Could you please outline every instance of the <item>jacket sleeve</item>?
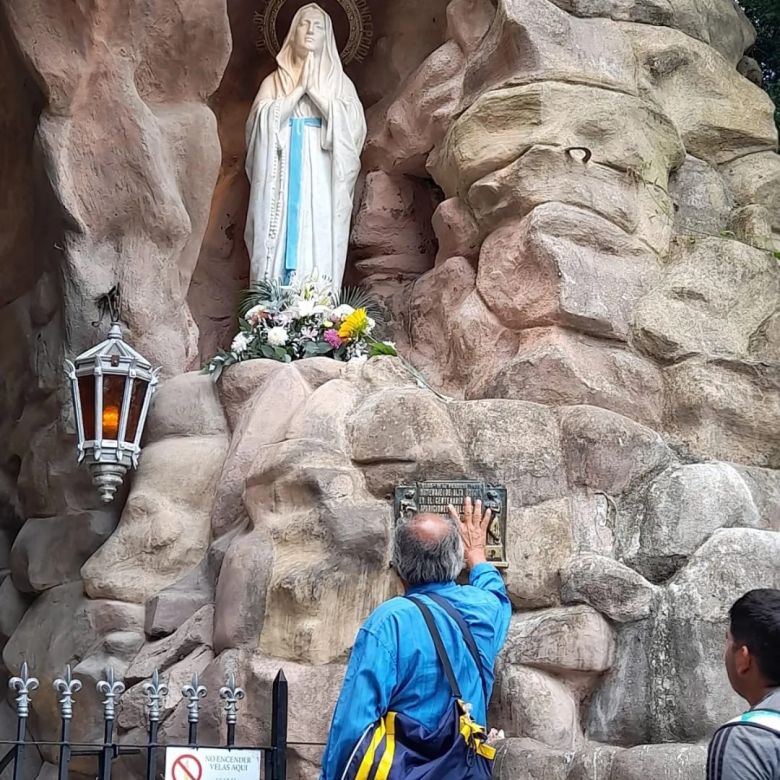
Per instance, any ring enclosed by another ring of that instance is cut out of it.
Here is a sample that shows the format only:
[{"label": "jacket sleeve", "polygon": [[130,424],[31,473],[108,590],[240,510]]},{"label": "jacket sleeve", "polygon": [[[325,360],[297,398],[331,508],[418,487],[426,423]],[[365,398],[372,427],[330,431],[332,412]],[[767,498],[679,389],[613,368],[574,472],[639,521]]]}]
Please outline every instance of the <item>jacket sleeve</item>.
[{"label": "jacket sleeve", "polygon": [[506,639],[512,615],[512,606],[503,580],[496,567],[489,563],[483,563],[476,565],[469,573],[469,584],[494,595],[497,599],[495,624],[496,628],[495,636],[497,644],[495,650],[496,654],[503,645]]},{"label": "jacket sleeve", "polygon": [[350,658],[340,695],[335,709],[323,758],[320,780],[340,780],[350,756],[358,741],[368,727],[385,714],[397,681],[397,659],[386,641],[369,628],[363,627],[358,633]]}]

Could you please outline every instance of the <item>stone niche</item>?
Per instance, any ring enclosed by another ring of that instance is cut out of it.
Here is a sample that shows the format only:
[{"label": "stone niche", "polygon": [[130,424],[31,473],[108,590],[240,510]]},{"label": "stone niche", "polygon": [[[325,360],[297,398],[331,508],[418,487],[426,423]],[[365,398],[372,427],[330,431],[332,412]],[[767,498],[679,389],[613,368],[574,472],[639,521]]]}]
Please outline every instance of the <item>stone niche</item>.
[{"label": "stone niche", "polygon": [[[353,62],[346,68],[368,113],[371,135],[366,152],[365,174],[357,185],[355,234],[352,241],[354,256],[347,282],[359,282],[367,275],[378,274],[381,280],[416,277],[433,266],[436,242],[430,219],[441,195],[423,166],[429,148],[420,150],[413,175],[377,176],[377,167],[371,160],[372,147],[378,146],[378,135],[388,127],[381,110],[399,91],[399,87],[447,38],[447,0],[380,2],[369,2],[373,31],[371,51],[362,62]],[[211,206],[209,221],[187,299],[199,329],[201,356],[208,356],[229,343],[234,335],[236,300],[248,281],[248,257],[243,239],[249,190],[244,168],[245,148],[245,121],[260,82],[277,66],[269,54],[256,45],[261,36],[254,20],[258,0],[235,0],[229,3],[233,48],[221,85],[209,101],[217,117],[223,159]],[[419,124],[409,127],[408,111],[398,111],[402,132],[419,134]],[[333,12],[337,40],[344,40],[345,16]]]},{"label": "stone niche", "polygon": [[[770,248],[780,248],[780,163],[770,101],[737,67],[754,33],[732,0],[535,0],[375,0],[373,50],[349,70],[367,109],[369,132],[355,206],[347,279],[367,285],[387,306],[390,335],[431,386],[422,386],[394,359],[344,365],[319,358],[288,365],[256,360],[230,368],[216,385],[196,369],[233,335],[237,294],[247,282],[243,123],[270,60],[256,50],[250,0],[191,0],[184,15],[175,0],[114,4],[0,0],[2,223],[0,231],[0,681],[28,657],[41,681],[30,724],[38,740],[57,740],[58,719],[51,681],[70,662],[85,685],[75,739],[100,739],[93,680],[108,663],[128,682],[117,723],[122,741],[143,741],[142,682],[156,665],[176,692],[195,670],[213,691],[234,670],[250,696],[239,721],[240,741],[267,742],[270,683],[281,666],[290,682],[291,741],[322,742],[355,631],[372,608],[398,591],[387,565],[394,485],[420,478],[489,478],[508,486],[507,586],[516,612],[498,666],[490,720],[508,734],[495,769],[501,779],[633,780],[651,774],[683,780],[704,774],[704,741],[717,725],[741,710],[720,666],[727,608],[746,589],[780,585],[780,270]],[[94,299],[118,281],[124,286],[127,339],[164,370],[139,468],[116,503],[102,508],[75,459],[73,426],[61,363],[101,338]],[[162,732],[169,742],[186,736],[186,711],[174,693],[164,702]],[[318,777],[319,749],[295,747],[289,765],[292,780]],[[203,715],[203,738],[215,738],[220,714],[212,699]],[[30,777],[48,777],[57,754],[46,748]],[[6,703],[0,704],[0,739],[13,721]],[[143,769],[128,759],[122,777],[142,777]],[[80,757],[73,769],[87,777],[95,768]]]}]

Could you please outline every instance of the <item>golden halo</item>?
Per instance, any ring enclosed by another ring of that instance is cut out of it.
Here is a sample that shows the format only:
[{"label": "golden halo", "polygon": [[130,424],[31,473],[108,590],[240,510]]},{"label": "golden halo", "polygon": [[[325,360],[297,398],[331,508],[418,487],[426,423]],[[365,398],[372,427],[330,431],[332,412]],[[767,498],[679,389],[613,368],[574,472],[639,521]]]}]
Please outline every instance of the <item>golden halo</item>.
[{"label": "golden halo", "polygon": [[[314,0],[328,13],[328,6],[338,8],[343,12],[348,30],[345,42],[340,47],[340,57],[344,65],[363,60],[369,51],[373,36],[373,27],[371,14],[366,0]],[[255,13],[254,18],[259,33],[257,45],[260,50],[269,52],[274,58],[280,49],[278,26],[280,13],[286,5],[296,6],[295,10],[313,0],[267,0],[265,8]],[[334,19],[334,30],[336,25]]]}]

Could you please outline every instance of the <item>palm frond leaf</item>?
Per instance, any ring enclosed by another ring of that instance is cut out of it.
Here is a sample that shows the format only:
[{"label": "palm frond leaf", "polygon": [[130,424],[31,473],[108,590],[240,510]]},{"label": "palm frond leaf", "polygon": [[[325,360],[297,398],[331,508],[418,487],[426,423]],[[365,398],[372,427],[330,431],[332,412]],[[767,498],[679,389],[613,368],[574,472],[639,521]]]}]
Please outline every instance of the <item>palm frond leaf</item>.
[{"label": "palm frond leaf", "polygon": [[248,289],[242,293],[239,308],[239,316],[244,317],[249,310],[259,304],[267,305],[274,310],[279,310],[289,303],[291,296],[291,292],[284,288],[280,280],[269,280],[265,279],[251,283]]},{"label": "palm frond leaf", "polygon": [[368,290],[358,286],[344,286],[336,295],[336,306],[347,305],[355,309],[362,308],[366,310],[367,315],[373,319],[379,329],[386,324],[385,311]]}]

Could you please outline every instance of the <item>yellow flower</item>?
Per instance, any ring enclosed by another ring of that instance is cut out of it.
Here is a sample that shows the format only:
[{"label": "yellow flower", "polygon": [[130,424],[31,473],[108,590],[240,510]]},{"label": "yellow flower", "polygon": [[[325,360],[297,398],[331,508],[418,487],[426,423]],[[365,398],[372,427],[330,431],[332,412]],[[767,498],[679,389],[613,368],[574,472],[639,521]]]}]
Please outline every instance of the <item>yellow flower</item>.
[{"label": "yellow flower", "polygon": [[347,340],[351,340],[361,336],[369,326],[369,319],[364,308],[357,309],[344,320],[341,325],[338,332],[339,337]]}]

